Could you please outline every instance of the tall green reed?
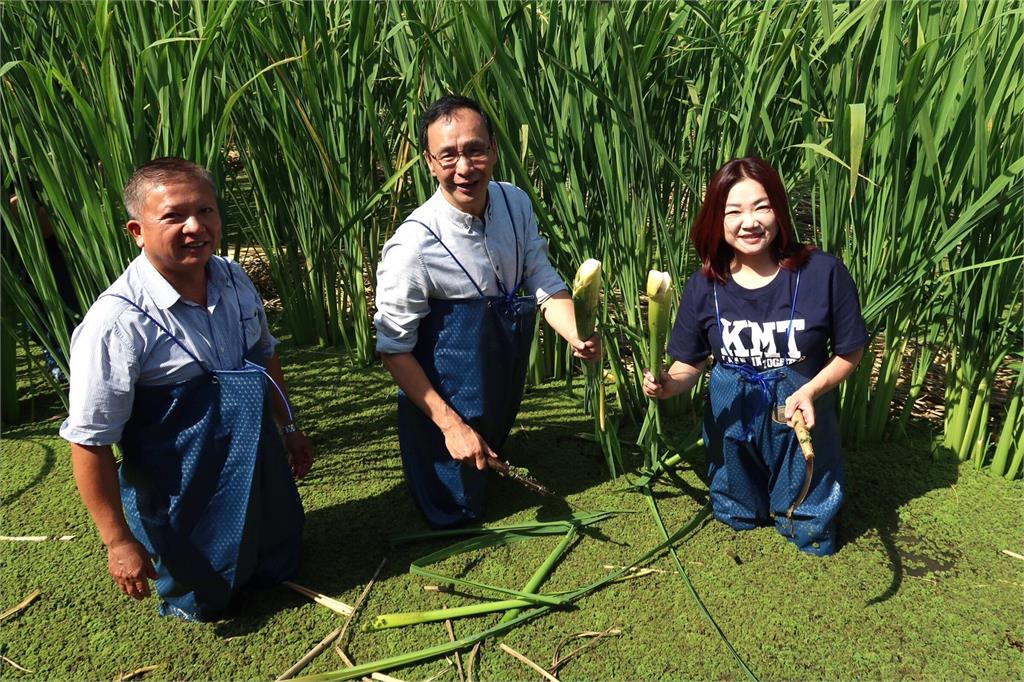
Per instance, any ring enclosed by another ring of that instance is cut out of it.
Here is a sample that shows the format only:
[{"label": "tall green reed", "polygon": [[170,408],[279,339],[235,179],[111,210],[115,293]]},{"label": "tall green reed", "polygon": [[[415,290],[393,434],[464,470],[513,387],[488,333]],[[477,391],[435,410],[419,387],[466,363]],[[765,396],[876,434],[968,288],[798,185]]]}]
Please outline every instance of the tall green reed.
[{"label": "tall green reed", "polygon": [[[983,466],[992,449],[991,385],[1020,336],[1020,239],[1024,96],[1019,65],[1024,47],[1024,23],[1013,2],[833,2],[601,3],[513,2],[393,3],[4,3],[4,166],[19,194],[33,184],[50,212],[83,307],[115,276],[135,251],[120,231],[119,189],[133,166],[157,154],[182,154],[206,163],[222,179],[225,153],[238,151],[242,170],[228,174],[226,195],[241,215],[226,235],[225,249],[245,243],[262,247],[283,300],[285,326],[300,342],[339,343],[362,362],[372,358],[371,302],[379,247],[410,208],[433,193],[435,184],[418,158],[415,120],[428,102],[447,91],[478,97],[495,119],[500,154],[497,175],[529,192],[555,264],[567,279],[586,256],[603,261],[608,294],[602,310],[618,414],[637,423],[646,411],[637,370],[644,365],[639,288],[648,269],[667,270],[680,285],[696,266],[686,235],[710,173],[731,157],[757,153],[780,169],[791,195],[801,236],[842,257],[856,279],[873,341],[862,367],[841,389],[844,437],[868,442],[898,435],[931,367],[942,364],[947,378],[946,443]],[[50,333],[57,356],[66,351],[68,329],[30,215],[14,237],[18,259],[30,265],[26,284],[3,262],[17,316]],[[541,323],[530,377],[569,377],[574,370],[567,348]],[[667,416],[679,416],[699,406],[699,390],[664,407]],[[894,422],[896,401],[906,405]]]}]

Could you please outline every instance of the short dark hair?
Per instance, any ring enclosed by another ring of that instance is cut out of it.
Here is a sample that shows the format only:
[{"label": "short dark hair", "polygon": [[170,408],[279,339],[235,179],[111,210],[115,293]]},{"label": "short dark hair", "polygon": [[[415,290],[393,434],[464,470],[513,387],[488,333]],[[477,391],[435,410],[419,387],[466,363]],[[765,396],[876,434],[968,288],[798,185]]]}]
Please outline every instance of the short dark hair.
[{"label": "short dark hair", "polygon": [[420,118],[419,129],[421,151],[427,151],[427,130],[430,125],[439,119],[449,120],[458,109],[468,109],[480,115],[484,122],[489,136],[493,140],[494,136],[492,121],[483,108],[476,100],[461,95],[448,94],[438,99],[429,106]]},{"label": "short dark hair", "polygon": [[799,269],[806,263],[814,246],[797,242],[790,218],[789,204],[781,178],[776,170],[764,159],[752,156],[730,160],[716,172],[709,181],[703,203],[692,228],[691,235],[696,251],[702,262],[702,273],[710,280],[727,281],[730,275],[730,266],[733,256],[733,249],[724,240],[724,211],[728,193],[734,185],[744,179],[754,180],[763,186],[773,210],[779,229],[771,245],[772,256],[781,267],[791,270]]},{"label": "short dark hair", "polygon": [[142,203],[148,190],[154,185],[189,180],[206,182],[216,194],[216,185],[210,172],[205,168],[183,158],[167,156],[149,161],[136,169],[125,185],[122,196],[124,204],[130,218],[138,219]]}]

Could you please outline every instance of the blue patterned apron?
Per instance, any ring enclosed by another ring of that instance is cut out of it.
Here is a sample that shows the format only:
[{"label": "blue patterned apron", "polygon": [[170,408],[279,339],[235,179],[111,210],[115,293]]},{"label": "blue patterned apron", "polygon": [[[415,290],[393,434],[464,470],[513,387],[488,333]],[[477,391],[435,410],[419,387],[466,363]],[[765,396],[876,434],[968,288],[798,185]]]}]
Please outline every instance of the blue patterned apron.
[{"label": "blue patterned apron", "polygon": [[259,587],[276,584],[297,575],[304,513],[282,443],[272,418],[267,379],[281,392],[263,368],[246,357],[237,370],[210,370],[171,332],[130,299],[113,293],[140,311],[205,370],[202,375],[171,386],[136,386],[132,412],[120,443],[123,456],[119,474],[122,503],[130,530],[155,559],[156,589],[162,600],[161,613],[205,622],[220,618],[239,589],[248,584]]},{"label": "blue patterned apron", "polygon": [[[537,309],[535,297],[515,295],[522,283],[522,269],[519,262],[519,240],[512,220],[516,246],[516,284],[508,289],[498,277],[499,296],[487,296],[437,234],[422,222],[423,226],[449,254],[476,289],[479,298],[453,300],[429,299],[430,311],[419,323],[417,343],[412,353],[439,394],[496,452],[500,452],[511,430],[521,403]],[[488,472],[451,458],[439,428],[400,390],[398,398],[399,439],[405,476],[414,499],[430,526],[442,528],[477,522],[481,518]],[[509,204],[501,189],[507,210]]]},{"label": "blue patterned apron", "polygon": [[[709,395],[704,422],[704,439],[708,455],[710,490],[714,516],[738,531],[774,523],[778,531],[804,552],[826,556],[835,552],[836,517],[842,504],[844,479],[839,428],[833,391],[815,401],[816,422],[813,431],[815,454],[814,473],[808,495],[794,511],[791,521],[786,518],[787,509],[799,495],[805,476],[805,463],[794,429],[771,418],[777,408],[808,380],[790,366],[759,371],[749,365],[731,362],[723,358],[712,370],[709,382]],[[792,325],[800,280],[798,271],[792,300],[789,333],[793,333]],[[719,330],[721,326],[716,283],[714,294]]]}]

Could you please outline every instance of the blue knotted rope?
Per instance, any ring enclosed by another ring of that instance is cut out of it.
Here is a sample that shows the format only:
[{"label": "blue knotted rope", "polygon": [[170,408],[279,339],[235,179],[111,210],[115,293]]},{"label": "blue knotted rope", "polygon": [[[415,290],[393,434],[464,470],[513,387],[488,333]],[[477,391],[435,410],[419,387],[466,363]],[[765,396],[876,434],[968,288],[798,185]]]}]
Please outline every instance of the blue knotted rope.
[{"label": "blue knotted rope", "polygon": [[754,425],[765,412],[769,408],[774,405],[773,388],[782,376],[778,371],[774,370],[760,372],[750,365],[723,362],[722,365],[736,371],[744,382],[756,386],[758,390],[758,400],[755,406],[753,415],[748,419],[744,420],[743,440],[750,442],[754,439]]}]

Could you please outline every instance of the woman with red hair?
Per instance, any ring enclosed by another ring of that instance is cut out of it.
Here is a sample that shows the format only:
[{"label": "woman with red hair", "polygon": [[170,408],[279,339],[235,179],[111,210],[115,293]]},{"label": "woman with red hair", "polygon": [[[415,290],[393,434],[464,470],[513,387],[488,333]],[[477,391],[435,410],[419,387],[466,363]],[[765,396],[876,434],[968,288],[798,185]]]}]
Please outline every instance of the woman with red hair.
[{"label": "woman with red hair", "polygon": [[[691,236],[703,267],[688,280],[667,351],[676,361],[657,378],[645,371],[644,390],[649,397],[664,399],[692,389],[711,355],[714,359],[704,424],[704,440],[708,455],[711,500],[715,517],[739,531],[772,524],[803,551],[822,556],[835,552],[836,518],[843,499],[843,465],[833,389],[855,370],[868,338],[853,280],[839,259],[795,240],[787,198],[778,172],[761,158],[748,157],[729,161],[712,176]],[[806,464],[792,422],[797,410],[812,433],[816,465]]]}]

